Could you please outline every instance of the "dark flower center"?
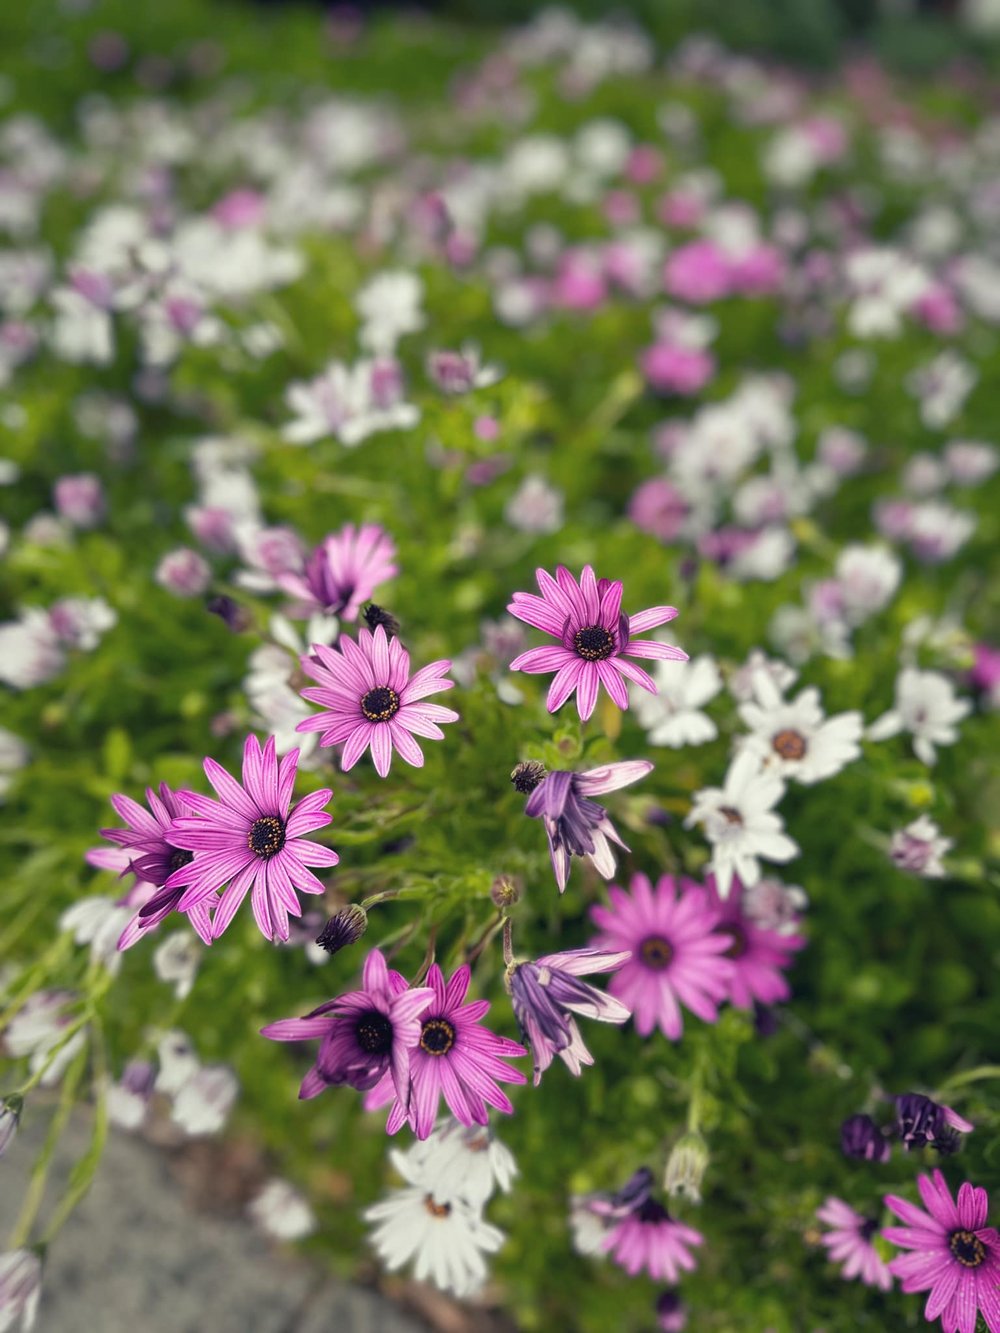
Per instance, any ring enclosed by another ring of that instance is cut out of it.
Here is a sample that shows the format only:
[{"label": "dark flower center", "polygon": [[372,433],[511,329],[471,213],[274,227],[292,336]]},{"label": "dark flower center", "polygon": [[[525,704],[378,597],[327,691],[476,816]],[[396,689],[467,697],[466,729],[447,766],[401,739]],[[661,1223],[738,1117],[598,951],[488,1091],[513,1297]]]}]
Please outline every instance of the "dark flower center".
[{"label": "dark flower center", "polygon": [[185,865],[189,864],[193,859],[193,851],[185,849],[173,849],[168,860],[169,871],[172,873]]},{"label": "dark flower center", "polygon": [[639,948],[640,958],[644,965],[655,971],[661,971],[668,966],[674,955],[674,951],[670,943],[661,936],[649,936],[642,941]]},{"label": "dark flower center", "polygon": [[574,645],[577,655],[588,661],[607,660],[615,651],[615,639],[611,632],[603,626],[596,625],[579,629],[574,636]]},{"label": "dark flower center", "polygon": [[772,740],[772,746],[774,750],[782,759],[795,761],[800,760],[805,756],[807,749],[807,741],[799,732],[792,729],[786,729],[777,733]]},{"label": "dark flower center", "polygon": [[286,840],[284,823],[278,816],[261,816],[253,822],[247,834],[247,846],[259,859],[270,859],[283,849]]},{"label": "dark flower center", "polygon": [[874,1218],[865,1218],[860,1224],[858,1229],[860,1235],[865,1242],[870,1242],[878,1228],[878,1221]]},{"label": "dark flower center", "polygon": [[358,1043],[365,1052],[376,1055],[387,1054],[391,1049],[393,1041],[393,1028],[389,1019],[378,1010],[370,1010],[363,1013],[357,1021],[355,1029],[355,1036]]},{"label": "dark flower center", "polygon": [[546,770],[544,764],[531,760],[519,762],[511,772],[510,779],[516,790],[523,794],[529,794],[539,785],[546,775]]},{"label": "dark flower center", "polygon": [[962,1266],[969,1268],[975,1268],[981,1265],[986,1257],[986,1247],[980,1238],[972,1232],[965,1230],[956,1230],[949,1236],[949,1247],[952,1254]]},{"label": "dark flower center", "polygon": [[663,1206],[652,1198],[647,1198],[635,1211],[633,1215],[641,1222],[649,1224],[658,1224],[669,1219],[669,1214]]},{"label": "dark flower center", "polygon": [[388,687],[377,687],[365,693],[360,702],[361,710],[368,720],[374,722],[390,720],[400,709],[400,700],[398,694],[392,689]]},{"label": "dark flower center", "polygon": [[424,1021],[419,1042],[420,1049],[427,1054],[436,1057],[444,1056],[453,1048],[456,1038],[456,1029],[451,1022],[443,1018],[435,1018]]},{"label": "dark flower center", "polygon": [[718,813],[723,816],[728,823],[732,825],[742,825],[744,822],[741,812],[734,807],[730,806],[719,807]]},{"label": "dark flower center", "polygon": [[425,1208],[430,1215],[436,1218],[444,1218],[449,1216],[451,1211],[451,1205],[448,1203],[437,1203],[431,1194],[426,1194],[424,1201]]},{"label": "dark flower center", "polygon": [[731,943],[724,953],[725,958],[736,959],[743,957],[748,949],[748,940],[746,931],[740,924],[731,922],[719,927],[717,933],[730,937]]}]

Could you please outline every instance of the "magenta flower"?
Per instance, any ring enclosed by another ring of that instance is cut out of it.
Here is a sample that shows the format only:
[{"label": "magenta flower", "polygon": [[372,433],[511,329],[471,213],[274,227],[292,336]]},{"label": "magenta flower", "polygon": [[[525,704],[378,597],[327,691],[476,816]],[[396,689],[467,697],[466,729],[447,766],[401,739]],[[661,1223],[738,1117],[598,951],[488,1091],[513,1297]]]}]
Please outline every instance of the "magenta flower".
[{"label": "magenta flower", "polygon": [[518,964],[508,971],[508,982],[515,1016],[524,1036],[531,1046],[534,1059],[534,1083],[536,1087],[555,1055],[559,1055],[573,1074],[579,1076],[583,1065],[593,1065],[593,1060],[580,1035],[574,1015],[580,1015],[599,1021],[621,1024],[630,1016],[626,1005],[578,978],[589,973],[610,971],[621,966],[629,956],[628,952],[607,953],[592,949],[579,949],[543,956],[535,961]]},{"label": "magenta flower", "polygon": [[641,1036],[649,1036],[657,1024],[667,1037],[677,1041],[683,1032],[682,1004],[706,1022],[716,1022],[718,1005],[729,995],[734,964],[724,956],[730,939],[714,932],[719,917],[704,888],[690,880],[681,880],[680,895],[674,876],[661,876],[654,891],[646,875],[635,874],[630,881],[631,895],[616,885],[609,888],[610,906],[592,906],[591,916],[602,932],[592,943],[595,948],[630,951],[631,957],[610,982],[609,989],[633,1011],[636,1029]]},{"label": "magenta flower", "polygon": [[817,1218],[830,1229],[820,1238],[830,1260],[841,1265],[841,1276],[846,1280],[860,1279],[864,1284],[888,1291],[892,1286],[892,1277],[888,1267],[871,1242],[879,1226],[876,1220],[863,1217],[838,1198],[832,1196],[827,1198],[822,1207],[817,1210]]},{"label": "magenta flower", "polygon": [[340,857],[331,849],[302,836],[329,823],[332,817],[323,810],[333,794],[328,788],[311,793],[290,808],[299,754],[295,748],[277,762],[274,737],[270,737],[263,749],[253,734],[245,739],[241,784],[211,758],[204,759],[204,771],[220,800],[185,792],[184,797],[195,813],[175,819],[170,834],[171,844],[194,852],[193,859],[169,875],[165,888],[186,887],[177,909],[190,912],[196,906],[212,899],[228,883],[212,919],[212,940],[224,933],[249,890],[254,918],[262,934],[269,940],[289,938],[289,915],[301,916],[301,906],[295,892],[322,894],[325,888],[308,867],[337,865]]},{"label": "magenta flower", "polygon": [[586,857],[606,880],[614,875],[616,866],[610,843],[629,850],[617,833],[604,808],[589,798],[635,783],[653,770],[653,763],[637,760],[609,764],[583,773],[556,771],[546,775],[540,765],[520,764],[511,776],[518,790],[530,792],[525,808],[525,815],[543,820],[548,842],[553,870],[560,893],[564,891],[569,877],[571,856]]},{"label": "magenta flower", "polygon": [[762,928],[743,910],[743,885],[734,878],[729,897],[721,898],[713,877],[709,876],[707,883],[710,904],[718,914],[715,932],[730,941],[724,955],[731,961],[728,999],[735,1007],[750,1010],[755,1001],[766,1006],[789,999],[791,990],[782,972],[793,963],[793,955],[807,944],[804,937]]},{"label": "magenta flower", "polygon": [[503,1061],[527,1055],[525,1048],[480,1026],[491,1005],[486,1000],[465,1002],[471,976],[470,967],[461,966],[446,984],[439,965],[431,966],[426,979],[434,998],[421,1016],[419,1038],[410,1052],[411,1094],[408,1104],[397,1096],[391,1074],[387,1072],[364,1100],[366,1109],[373,1110],[392,1102],[386,1130],[393,1135],[408,1121],[419,1140],[427,1139],[433,1130],[441,1094],[457,1120],[466,1126],[488,1124],[488,1105],[512,1114],[513,1105],[496,1081],[524,1084],[527,1078],[520,1070],[509,1068]]},{"label": "magenta flower", "polygon": [[276,1041],[299,1042],[319,1037],[321,1041],[316,1063],[301,1082],[299,1098],[314,1098],[327,1087],[346,1084],[363,1091],[373,1088],[388,1073],[400,1104],[408,1109],[410,1098],[410,1055],[421,1039],[421,1015],[434,998],[434,991],[428,987],[410,988],[399,973],[389,970],[381,951],[371,950],[364,964],[361,990],[349,992],[320,1006],[305,1017],[280,1020],[260,1029],[263,1036]]},{"label": "magenta flower", "polygon": [[394,748],[410,766],[423,767],[424,755],[413,734],[433,739],[444,739],[438,723],[456,722],[459,714],[440,705],[421,702],[426,696],[452,688],[454,682],[444,677],[452,662],[438,659],[409,677],[410,657],[397,638],[388,638],[382,624],[372,633],[361,627],[357,643],[343,635],[336,648],[313,644],[312,655],[301,658],[304,672],[319,683],[302,691],[302,697],[321,706],[324,711],[299,722],[297,732],[321,732],[320,745],[344,744],[340,765],[345,772],[352,768],[370,746],[374,766],[381,777],[388,775]]},{"label": "magenta flower", "polygon": [[680,1269],[691,1271],[697,1266],[689,1248],[703,1244],[704,1238],[699,1232],[671,1218],[665,1208],[650,1197],[632,1213],[615,1224],[602,1242],[602,1248],[610,1253],[613,1260],[633,1277],[644,1270],[654,1279],[674,1283],[678,1281]]},{"label": "magenta flower", "polygon": [[687,654],[672,645],[630,637],[670,621],[678,614],[674,607],[654,607],[630,617],[621,611],[622,582],[596,578],[590,565],[583,568],[579,586],[566,567],[558,566],[554,580],[544,569],[535,570],[541,597],[516,591],[507,610],[515,617],[561,640],[558,646],[533,648],[515,658],[510,668],[534,674],[556,672],[547,696],[548,711],[556,712],[576,690],[578,714],[584,721],[592,715],[601,683],[619,708],[628,709],[627,679],[654,694],[658,692],[654,680],[626,657],[687,661]]},{"label": "magenta flower", "polygon": [[885,1196],[885,1204],[907,1225],[886,1228],[882,1234],[895,1245],[913,1252],[896,1257],[888,1265],[890,1273],[900,1278],[903,1292],[929,1291],[924,1317],[930,1322],[940,1317],[944,1333],[975,1333],[978,1308],[990,1329],[1000,1329],[1000,1240],[996,1230],[985,1226],[989,1202],[986,1190],[963,1182],[954,1201],[942,1173],[936,1169],[931,1176],[918,1176],[918,1185],[927,1213],[896,1195]]},{"label": "magenta flower", "polygon": [[362,604],[370,599],[377,586],[391,578],[397,573],[395,545],[390,535],[378,525],[366,524],[358,528],[348,523],[340,532],[328,535],[311,553],[301,574],[291,570],[279,575],[278,582],[282,590],[300,599],[293,612],[303,618],[317,612],[355,621]]}]

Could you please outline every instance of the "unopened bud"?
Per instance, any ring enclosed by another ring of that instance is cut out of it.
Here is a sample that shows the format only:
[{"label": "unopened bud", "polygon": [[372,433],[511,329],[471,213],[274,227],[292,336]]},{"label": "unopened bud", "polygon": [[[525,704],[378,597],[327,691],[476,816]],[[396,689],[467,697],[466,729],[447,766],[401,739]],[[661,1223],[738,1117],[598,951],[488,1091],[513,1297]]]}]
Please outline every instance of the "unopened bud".
[{"label": "unopened bud", "polygon": [[708,1147],[702,1135],[696,1131],[689,1131],[682,1136],[674,1146],[668,1159],[664,1179],[664,1188],[670,1197],[684,1197],[695,1203],[701,1203],[701,1183],[709,1161]]},{"label": "unopened bud", "polygon": [[540,761],[528,761],[519,762],[511,772],[510,779],[516,790],[523,794],[530,794],[546,777],[546,768]]},{"label": "unopened bud", "polygon": [[253,616],[249,609],[224,594],[208,598],[205,608],[212,614],[219,616],[233,633],[243,632],[249,629],[253,623]]},{"label": "unopened bud", "polygon": [[516,879],[505,875],[499,875],[493,880],[490,890],[490,896],[495,906],[501,909],[505,909],[515,905],[521,898],[521,885]]},{"label": "unopened bud", "polygon": [[12,1094],[0,1101],[0,1156],[1,1158],[14,1139],[16,1135],[23,1106],[23,1100],[19,1094]]},{"label": "unopened bud", "polygon": [[369,629],[373,632],[379,625],[383,627],[388,638],[398,637],[400,632],[400,624],[396,617],[386,609],[372,602],[364,608],[363,617]]},{"label": "unopened bud", "polygon": [[368,920],[365,910],[359,904],[349,904],[337,912],[329,919],[316,939],[316,943],[332,955],[344,948],[357,942],[366,932]]}]

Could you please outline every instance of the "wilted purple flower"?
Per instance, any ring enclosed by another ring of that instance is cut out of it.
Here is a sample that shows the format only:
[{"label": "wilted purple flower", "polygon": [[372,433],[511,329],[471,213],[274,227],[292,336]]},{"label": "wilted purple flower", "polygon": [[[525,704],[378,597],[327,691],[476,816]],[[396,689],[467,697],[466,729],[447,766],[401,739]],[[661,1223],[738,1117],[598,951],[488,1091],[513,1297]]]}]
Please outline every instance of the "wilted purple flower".
[{"label": "wilted purple flower", "polygon": [[697,1231],[671,1218],[666,1208],[652,1198],[647,1198],[637,1209],[616,1223],[602,1243],[602,1248],[610,1253],[613,1260],[633,1277],[643,1270],[656,1280],[677,1282],[681,1268],[690,1271],[696,1267],[696,1260],[689,1252],[690,1248],[703,1244],[704,1237]]},{"label": "wilted purple flower", "polygon": [[687,1326],[687,1312],[679,1296],[673,1291],[668,1289],[661,1293],[656,1302],[657,1326],[661,1333],[682,1333]]},{"label": "wilted purple flower", "polygon": [[15,1322],[20,1318],[22,1333],[29,1333],[35,1324],[41,1284],[41,1260],[35,1252],[27,1249],[19,1249],[0,1254],[0,1331],[13,1330]]},{"label": "wilted purple flower", "polygon": [[621,966],[630,956],[630,951],[609,953],[591,949],[579,949],[543,956],[535,961],[514,965],[508,971],[508,982],[515,1016],[534,1056],[534,1082],[537,1087],[555,1055],[559,1055],[574,1075],[579,1075],[583,1066],[594,1063],[580,1035],[575,1018],[577,1014],[600,1021],[621,1024],[629,1018],[630,1011],[624,1004],[578,978],[587,973],[611,971]]},{"label": "wilted purple flower", "polygon": [[[628,847],[618,835],[604,808],[589,798],[624,787],[641,779],[654,769],[652,762],[637,760],[614,763],[581,773],[558,771],[540,776],[525,805],[525,813],[530,817],[542,819],[547,835],[554,874],[560,892],[564,892],[569,875],[571,856],[587,857],[602,876],[609,880],[615,873],[615,862],[610,843],[614,843],[628,851]],[[527,765],[519,765],[511,775],[516,787],[523,791],[529,778],[524,771]]]},{"label": "wilted purple flower", "polygon": [[852,1159],[885,1162],[891,1154],[891,1148],[888,1140],[871,1117],[865,1114],[856,1114],[845,1120],[841,1127],[841,1149],[844,1155]]},{"label": "wilted purple flower", "polygon": [[893,1096],[896,1115],[896,1132],[905,1149],[922,1148],[929,1145],[943,1151],[952,1151],[957,1144],[958,1133],[970,1133],[975,1127],[949,1107],[938,1103],[925,1095],[909,1093]]}]

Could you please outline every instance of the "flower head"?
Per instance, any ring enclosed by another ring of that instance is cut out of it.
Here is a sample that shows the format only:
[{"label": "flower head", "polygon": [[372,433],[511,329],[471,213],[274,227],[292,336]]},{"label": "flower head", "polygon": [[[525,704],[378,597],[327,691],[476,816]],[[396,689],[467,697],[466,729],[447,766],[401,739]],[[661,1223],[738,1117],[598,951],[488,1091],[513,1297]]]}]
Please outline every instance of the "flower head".
[{"label": "flower head", "polygon": [[34,1251],[22,1248],[0,1254],[0,1330],[13,1330],[16,1321],[20,1318],[22,1333],[29,1333],[35,1324],[40,1295],[42,1266],[40,1258]]},{"label": "flower head", "polygon": [[846,1157],[856,1160],[864,1160],[882,1162],[887,1161],[891,1154],[891,1147],[887,1137],[869,1115],[859,1113],[849,1117],[842,1122],[840,1134],[841,1151]]},{"label": "flower head", "polygon": [[646,876],[637,873],[630,881],[631,893],[613,885],[609,890],[610,906],[593,906],[590,914],[601,931],[594,941],[595,948],[628,951],[631,955],[609,984],[609,990],[632,1010],[637,1032],[645,1038],[657,1025],[670,1040],[680,1039],[683,1027],[681,1003],[706,1022],[716,1022],[718,1006],[728,994],[734,965],[724,956],[731,943],[728,936],[714,932],[719,915],[703,887],[689,880],[678,882],[670,875],[661,876],[654,890]]},{"label": "flower head", "polygon": [[434,998],[434,991],[428,987],[409,988],[400,973],[388,969],[383,954],[375,948],[367,956],[362,975],[362,988],[327,1002],[304,1017],[280,1020],[260,1030],[271,1040],[298,1042],[318,1037],[322,1039],[316,1063],[304,1078],[300,1088],[299,1098],[314,1098],[327,1087],[346,1084],[363,1091],[373,1088],[388,1071],[397,1097],[408,1113],[410,1096],[410,1054],[419,1044],[421,1033],[420,1017]]},{"label": "flower head", "polygon": [[301,916],[301,907],[295,891],[320,894],[325,888],[308,867],[337,865],[338,853],[302,836],[329,823],[332,817],[323,810],[333,794],[327,789],[317,790],[290,807],[299,754],[295,749],[277,761],[274,736],[262,748],[252,733],[245,738],[241,784],[210,757],[204,760],[204,771],[220,800],[185,792],[192,814],[175,818],[169,835],[172,845],[194,852],[193,860],[171,873],[164,888],[187,887],[177,906],[183,912],[214,899],[219,890],[228,885],[213,914],[211,940],[221,937],[248,892],[252,890],[251,905],[260,932],[269,940],[289,938],[289,915]]},{"label": "flower head", "polygon": [[[603,808],[590,798],[636,782],[653,770],[653,764],[647,761],[635,760],[610,764],[582,773],[556,771],[541,777],[531,791],[525,806],[525,815],[542,819],[548,840],[553,869],[560,892],[564,891],[570,873],[571,856],[586,857],[607,880],[615,873],[615,863],[610,844],[614,843],[628,851]],[[519,765],[515,772],[515,785],[522,791],[532,776],[525,772],[529,765]]]},{"label": "flower head", "polygon": [[460,967],[446,983],[439,965],[431,966],[426,979],[434,997],[421,1015],[419,1038],[410,1053],[411,1094],[408,1103],[397,1096],[390,1073],[386,1073],[365,1099],[366,1109],[375,1109],[392,1102],[386,1129],[393,1135],[408,1121],[419,1140],[427,1139],[433,1131],[441,1095],[461,1125],[488,1124],[488,1105],[510,1114],[514,1107],[497,1082],[525,1083],[525,1075],[503,1062],[528,1053],[523,1047],[480,1026],[490,1008],[488,1000],[466,1001],[471,975],[468,965]]},{"label": "flower head", "polygon": [[827,1197],[822,1207],[817,1210],[817,1217],[828,1229],[820,1241],[827,1250],[830,1260],[841,1265],[841,1275],[845,1280],[860,1279],[866,1286],[876,1286],[885,1291],[892,1288],[892,1279],[889,1269],[871,1241],[877,1230],[877,1221],[862,1216],[837,1197]]},{"label": "flower head", "polygon": [[629,1017],[629,1009],[622,1003],[578,978],[589,973],[613,971],[629,958],[628,950],[611,953],[593,949],[579,949],[543,956],[535,961],[517,964],[509,972],[509,985],[515,1016],[534,1056],[534,1082],[537,1087],[555,1055],[559,1055],[572,1073],[579,1076],[582,1066],[592,1064],[593,1060],[580,1035],[575,1016],[580,1015],[600,1021],[621,1024]]},{"label": "flower head", "polygon": [[909,1093],[893,1097],[896,1116],[896,1133],[906,1150],[917,1149],[930,1145],[944,1152],[952,1151],[957,1144],[959,1134],[972,1132],[974,1126],[951,1108],[921,1094]]},{"label": "flower head", "polygon": [[343,635],[336,649],[313,644],[312,654],[301,659],[304,672],[319,683],[302,691],[303,697],[324,710],[298,723],[298,732],[321,732],[320,745],[344,744],[340,763],[345,772],[353,767],[369,747],[377,773],[383,778],[388,774],[394,748],[409,765],[423,767],[424,755],[413,735],[442,740],[444,735],[437,724],[457,721],[459,714],[438,704],[421,702],[426,696],[452,688],[454,681],[444,678],[452,663],[446,659],[433,662],[410,676],[410,657],[397,638],[389,638],[381,624],[373,632],[360,628],[357,643]]},{"label": "flower head", "polygon": [[678,614],[674,607],[658,606],[628,617],[621,609],[622,582],[596,578],[591,565],[583,568],[579,584],[565,567],[558,566],[555,578],[542,569],[535,570],[541,596],[516,591],[507,609],[513,616],[559,639],[559,645],[532,649],[515,658],[510,668],[534,674],[555,671],[547,700],[548,711],[555,712],[576,691],[579,717],[585,721],[593,713],[601,683],[619,708],[628,709],[627,679],[655,694],[657,685],[647,673],[626,658],[631,657],[686,661],[688,655],[673,645],[631,637],[671,620]]},{"label": "flower head", "polygon": [[892,1244],[911,1252],[894,1258],[888,1266],[890,1273],[899,1278],[904,1292],[929,1291],[924,1317],[930,1322],[940,1317],[945,1333],[976,1333],[977,1310],[981,1311],[988,1328],[1000,1328],[1000,1240],[995,1229],[987,1227],[988,1198],[986,1190],[963,1182],[954,1200],[942,1173],[936,1169],[931,1176],[918,1176],[918,1186],[926,1212],[899,1196],[887,1195],[884,1202],[905,1225],[886,1228],[883,1234]]},{"label": "flower head", "polygon": [[784,933],[763,927],[748,910],[742,885],[737,878],[733,883],[728,898],[719,896],[713,879],[708,884],[710,900],[718,915],[714,931],[731,941],[724,955],[731,963],[728,998],[736,1008],[751,1009],[755,1002],[769,1006],[789,998],[790,990],[783,971],[792,965],[794,954],[805,946],[806,940],[798,934]]},{"label": "flower head", "polygon": [[889,852],[890,859],[898,868],[929,878],[940,878],[946,875],[942,859],[953,846],[953,840],[942,836],[936,823],[924,814],[904,828],[893,832]]},{"label": "flower head", "polygon": [[940,673],[906,666],[900,673],[896,682],[894,707],[880,717],[869,727],[867,735],[870,740],[881,741],[907,730],[912,735],[914,752],[922,762],[931,766],[936,760],[936,746],[954,744],[959,739],[956,724],[971,712],[970,702],[956,698],[950,679]]},{"label": "flower head", "polygon": [[694,1229],[672,1219],[666,1209],[654,1199],[648,1197],[636,1210],[615,1224],[602,1243],[602,1248],[610,1253],[613,1260],[633,1277],[644,1270],[654,1279],[673,1283],[678,1281],[681,1270],[693,1271],[697,1264],[689,1249],[703,1243],[703,1236]]},{"label": "flower head", "polygon": [[853,711],[826,718],[823,713],[818,690],[813,687],[801,691],[794,700],[785,701],[768,673],[761,671],[754,679],[755,700],[740,706],[740,716],[752,733],[745,741],[746,747],[758,755],[762,768],[782,778],[813,784],[833,775],[859,756],[863,722],[861,712]]},{"label": "flower head", "polygon": [[362,604],[370,599],[375,589],[397,573],[394,542],[387,532],[375,523],[356,526],[348,523],[340,532],[328,535],[307,558],[303,572],[290,571],[279,576],[278,583],[283,590],[300,600],[293,613],[305,618],[316,612],[350,621],[356,620]]}]

